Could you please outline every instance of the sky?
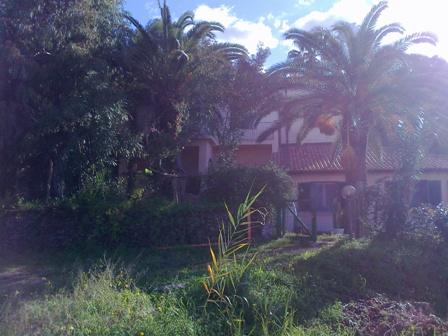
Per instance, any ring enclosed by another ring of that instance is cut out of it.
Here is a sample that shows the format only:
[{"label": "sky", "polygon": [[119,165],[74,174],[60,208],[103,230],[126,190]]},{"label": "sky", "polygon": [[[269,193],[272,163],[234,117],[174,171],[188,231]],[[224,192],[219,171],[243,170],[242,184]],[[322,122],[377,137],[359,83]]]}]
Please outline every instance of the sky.
[{"label": "sky", "polygon": [[[252,53],[256,52],[259,43],[271,49],[271,55],[267,62],[267,66],[283,61],[292,47],[289,41],[283,40],[283,33],[291,28],[309,29],[316,25],[331,26],[335,21],[344,20],[359,23],[377,0],[228,0],[166,0],[175,19],[186,11],[191,9],[195,14],[195,20],[217,21],[225,26],[226,31],[217,35],[218,41],[230,41],[244,45]],[[383,14],[379,22],[380,25],[395,22],[400,22],[408,33],[423,31],[430,31],[436,34],[439,39],[438,47],[426,46],[419,46],[409,51],[425,54],[429,56],[438,55],[448,60],[448,26],[447,22],[448,0],[389,0],[389,7]],[[158,0],[125,0],[125,8],[144,25],[151,19],[159,15]]]}]

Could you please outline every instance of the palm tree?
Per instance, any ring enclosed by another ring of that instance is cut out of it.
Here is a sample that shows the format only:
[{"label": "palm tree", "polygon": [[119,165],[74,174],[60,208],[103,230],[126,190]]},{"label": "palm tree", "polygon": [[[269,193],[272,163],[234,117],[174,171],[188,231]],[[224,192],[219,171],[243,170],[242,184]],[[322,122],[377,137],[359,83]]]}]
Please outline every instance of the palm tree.
[{"label": "palm tree", "polygon": [[[156,170],[174,178],[173,183],[177,181],[177,176],[183,174],[180,152],[183,147],[194,135],[203,131],[206,127],[208,122],[219,114],[219,102],[214,100],[213,90],[219,90],[219,88],[204,87],[204,79],[219,66],[232,66],[233,61],[248,58],[248,52],[243,46],[230,43],[217,43],[215,34],[225,30],[219,22],[194,21],[194,12],[185,12],[177,20],[173,20],[169,9],[165,2],[160,6],[160,17],[150,21],[145,27],[129,15],[125,16],[135,28],[134,43],[131,54],[127,57],[133,80],[130,94],[134,96],[134,118],[136,131],[142,134],[146,163]],[[136,164],[131,163],[131,176]],[[178,194],[176,183],[174,194]]]},{"label": "palm tree", "polygon": [[[196,73],[203,70],[204,63],[210,58],[219,59],[224,63],[230,63],[235,60],[247,57],[247,50],[240,45],[228,43],[218,43],[215,38],[216,32],[223,32],[224,28],[220,23],[203,21],[195,22],[193,12],[186,12],[175,21],[172,18],[169,9],[165,2],[160,7],[160,17],[150,21],[146,27],[142,26],[137,20],[128,15],[127,18],[136,29],[135,44],[132,52],[128,57],[130,67],[134,76],[134,83],[131,92],[135,97],[137,115],[138,131],[145,133],[147,153],[153,149],[168,148],[164,151],[165,158],[175,158],[179,148],[186,142],[184,138],[188,137],[186,124],[191,118],[192,113],[200,114],[201,106],[192,107],[191,98],[195,79],[199,78]],[[206,92],[196,94],[196,102],[202,99]],[[210,108],[204,108],[204,114],[210,113]],[[155,157],[159,155],[148,155]]]},{"label": "palm tree", "polygon": [[338,132],[338,142],[346,174],[346,182],[363,189],[366,183],[366,152],[368,144],[379,145],[398,129],[405,127],[410,131],[418,128],[421,122],[425,93],[424,85],[409,65],[407,51],[409,47],[419,43],[435,44],[437,40],[433,33],[424,32],[408,35],[388,45],[384,40],[392,34],[403,34],[406,30],[398,23],[377,27],[378,18],[388,5],[387,1],[381,1],[371,9],[360,25],[356,25],[345,22],[338,22],[329,29],[321,27],[308,31],[297,29],[292,29],[285,33],[285,38],[293,41],[296,48],[290,51],[286,61],[272,67],[269,71],[270,78],[276,86],[276,91],[287,90],[290,94],[284,96],[279,113],[279,121],[260,136],[259,141],[279,129],[290,125],[297,120],[302,120],[303,124],[298,134],[297,143],[301,142],[312,128],[318,127],[323,133]]}]

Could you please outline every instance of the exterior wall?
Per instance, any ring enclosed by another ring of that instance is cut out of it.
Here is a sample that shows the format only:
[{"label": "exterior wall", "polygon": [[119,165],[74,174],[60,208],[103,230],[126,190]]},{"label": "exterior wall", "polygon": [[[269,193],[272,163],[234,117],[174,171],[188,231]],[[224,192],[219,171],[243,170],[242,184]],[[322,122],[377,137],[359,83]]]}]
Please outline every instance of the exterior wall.
[{"label": "exterior wall", "polygon": [[252,129],[246,129],[242,130],[241,145],[258,145],[262,144],[266,145],[270,145],[272,149],[272,152],[278,152],[279,146],[279,136],[278,132],[275,132],[262,142],[258,144],[257,140],[258,136],[265,130],[272,126],[275,121],[278,120],[278,112],[272,112],[272,113],[264,117],[258,124],[256,128]]},{"label": "exterior wall", "polygon": [[[209,164],[213,158],[213,149],[214,143],[211,139],[205,138],[207,139],[199,139],[194,141],[188,146],[184,152],[188,152],[188,147],[198,147],[198,156],[197,154],[198,160],[197,169],[199,174],[204,174],[208,172]],[[187,156],[186,160],[189,160]]]},{"label": "exterior wall", "polygon": [[[304,139],[303,143],[325,143],[332,142],[336,139],[336,135],[329,136],[321,133],[318,128],[313,128],[310,132]],[[292,144],[296,143],[298,133],[303,123],[301,120],[297,120],[290,128],[288,133],[284,127],[282,130],[282,144]]]}]

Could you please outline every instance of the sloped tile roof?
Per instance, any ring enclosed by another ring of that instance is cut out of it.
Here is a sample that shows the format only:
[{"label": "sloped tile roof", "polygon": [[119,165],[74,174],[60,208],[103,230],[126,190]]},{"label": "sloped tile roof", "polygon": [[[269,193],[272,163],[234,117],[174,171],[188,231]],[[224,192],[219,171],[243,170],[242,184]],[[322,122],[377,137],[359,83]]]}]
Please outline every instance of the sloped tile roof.
[{"label": "sloped tile roof", "polygon": [[[290,172],[318,172],[343,171],[340,155],[334,156],[334,146],[330,143],[307,143],[309,144],[295,145],[284,145],[280,146],[279,152],[273,154],[273,161]],[[368,149],[366,159],[367,170],[383,170],[387,171],[396,169],[398,165],[397,155],[390,150],[383,150],[381,154],[374,150]],[[448,156],[440,154],[428,154],[422,162],[422,168],[428,170],[448,170]]]}]

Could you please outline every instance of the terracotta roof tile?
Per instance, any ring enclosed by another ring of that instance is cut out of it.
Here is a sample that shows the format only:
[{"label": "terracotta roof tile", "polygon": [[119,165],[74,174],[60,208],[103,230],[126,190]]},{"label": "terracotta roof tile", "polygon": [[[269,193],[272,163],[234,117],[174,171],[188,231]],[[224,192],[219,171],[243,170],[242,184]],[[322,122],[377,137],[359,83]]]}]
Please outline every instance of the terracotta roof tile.
[{"label": "terracotta roof tile", "polygon": [[[343,171],[340,155],[334,156],[334,146],[330,143],[308,143],[310,144],[294,145],[281,145],[278,153],[273,153],[273,161],[288,171],[292,172]],[[397,156],[390,150],[383,150],[381,154],[368,148],[366,159],[367,170],[393,170],[398,167]],[[422,162],[422,168],[428,170],[448,170],[448,156],[439,154],[428,154]]]}]

